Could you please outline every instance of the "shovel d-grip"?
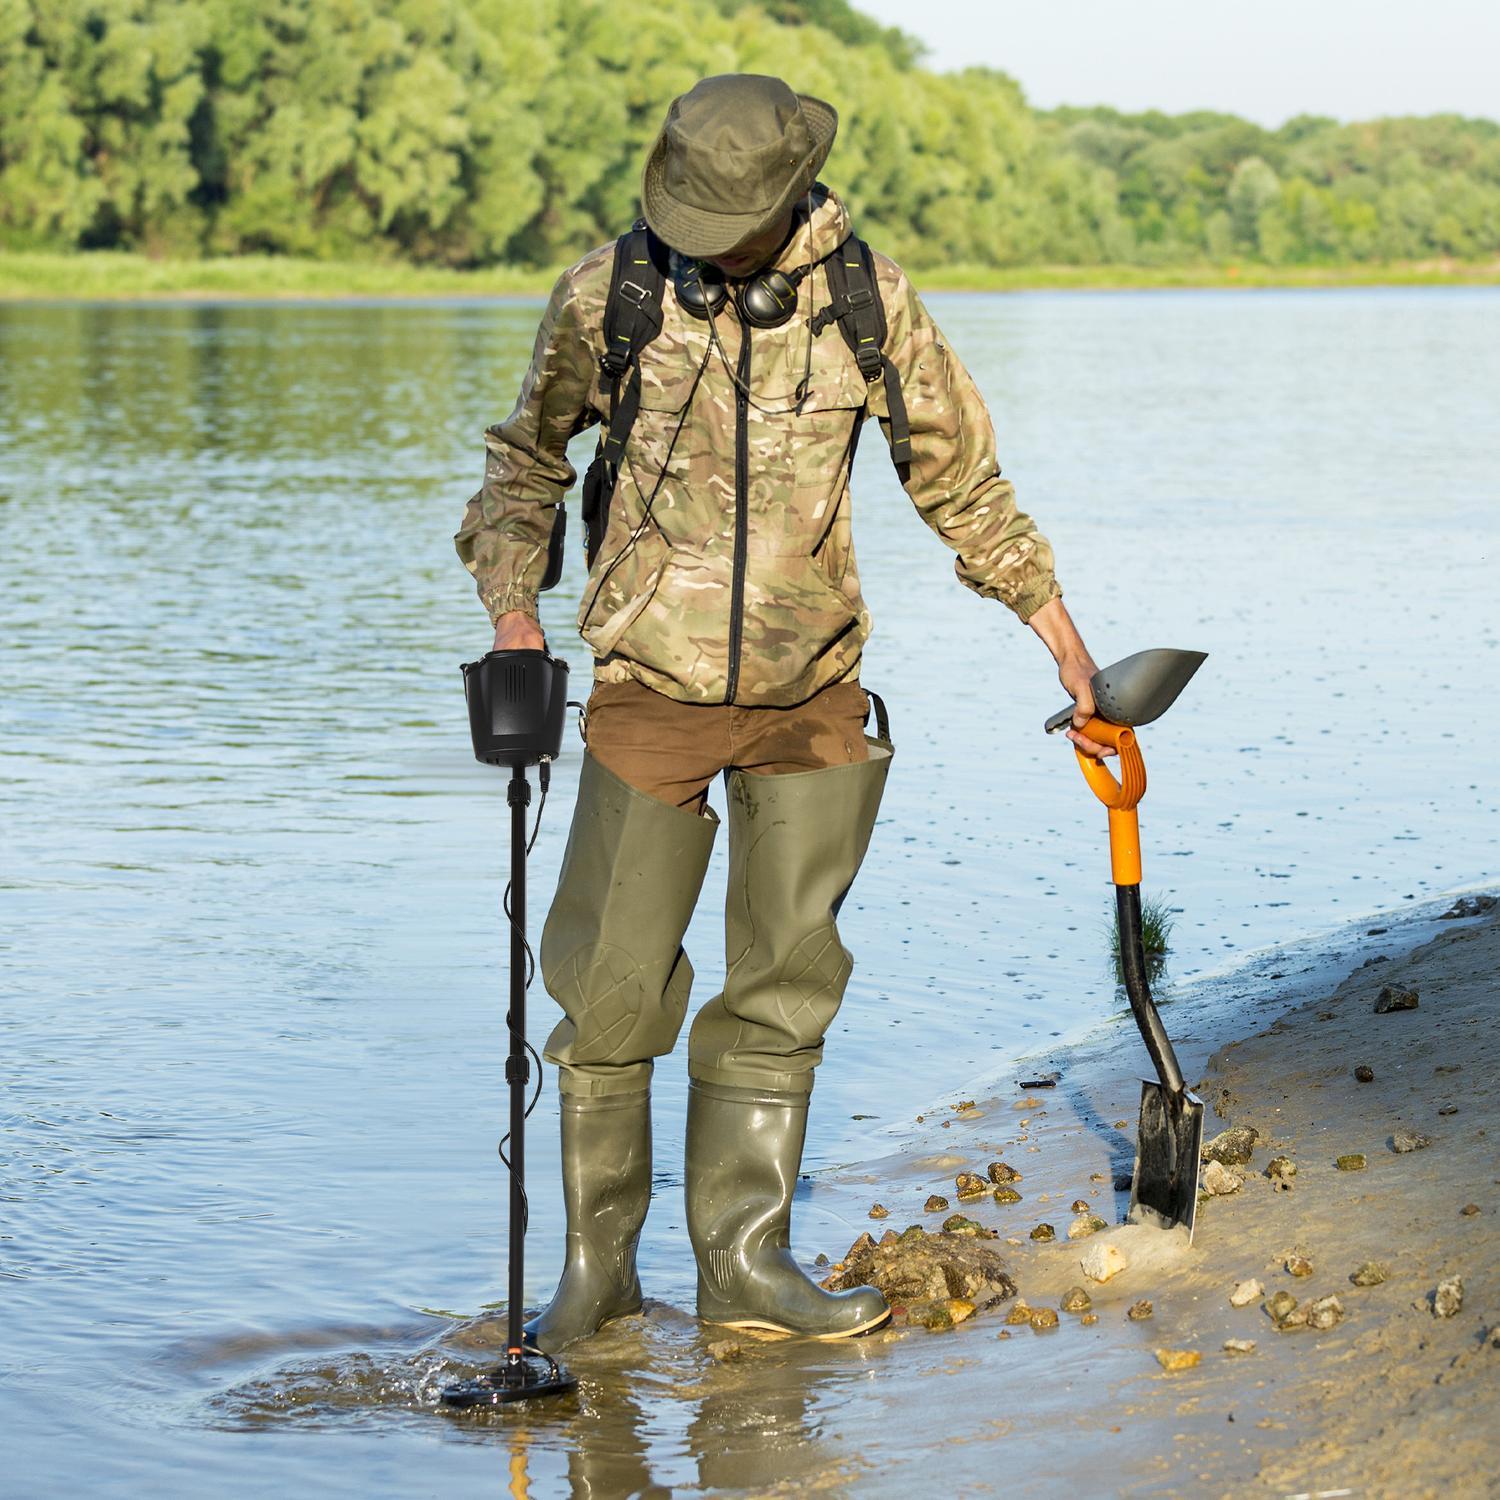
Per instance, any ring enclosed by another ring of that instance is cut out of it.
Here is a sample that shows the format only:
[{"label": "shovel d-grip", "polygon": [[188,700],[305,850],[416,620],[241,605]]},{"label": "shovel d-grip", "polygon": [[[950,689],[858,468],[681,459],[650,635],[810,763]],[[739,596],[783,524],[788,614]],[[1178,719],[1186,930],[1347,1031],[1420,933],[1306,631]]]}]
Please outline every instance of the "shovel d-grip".
[{"label": "shovel d-grip", "polygon": [[1168,1228],[1182,1223],[1192,1235],[1196,1209],[1198,1173],[1204,1114],[1202,1102],[1189,1091],[1149,990],[1140,903],[1141,855],[1137,808],[1148,786],[1144,761],[1134,730],[1094,716],[1079,733],[1118,752],[1120,772],[1118,781],[1103,762],[1074,747],[1078,762],[1089,787],[1108,810],[1112,880],[1116,890],[1121,972],[1131,1009],[1160,1081],[1144,1080],[1129,1220]]}]

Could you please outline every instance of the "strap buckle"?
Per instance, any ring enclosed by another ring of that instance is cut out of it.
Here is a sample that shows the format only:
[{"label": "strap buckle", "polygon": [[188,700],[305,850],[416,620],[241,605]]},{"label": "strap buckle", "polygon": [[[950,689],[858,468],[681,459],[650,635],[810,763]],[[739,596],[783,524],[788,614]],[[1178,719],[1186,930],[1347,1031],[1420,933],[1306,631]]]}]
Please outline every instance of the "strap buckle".
[{"label": "strap buckle", "polygon": [[617,294],[638,308],[642,307],[652,296],[650,289],[627,279],[621,281],[617,289]]},{"label": "strap buckle", "polygon": [[850,288],[846,296],[846,304],[850,310],[859,311],[872,305],[874,301],[874,291],[868,287]]}]

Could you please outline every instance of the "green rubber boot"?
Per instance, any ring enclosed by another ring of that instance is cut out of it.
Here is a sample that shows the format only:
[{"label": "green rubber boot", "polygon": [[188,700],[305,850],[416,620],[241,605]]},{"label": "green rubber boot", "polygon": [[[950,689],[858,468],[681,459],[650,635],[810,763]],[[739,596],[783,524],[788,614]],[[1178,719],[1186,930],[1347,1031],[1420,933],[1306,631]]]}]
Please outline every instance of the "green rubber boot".
[{"label": "green rubber boot", "polygon": [[606,1321],[639,1311],[643,1304],[634,1255],[651,1197],[651,1138],[649,1090],[594,1098],[561,1095],[562,1178],[567,1230],[564,1268],[557,1290],[545,1310],[524,1325],[528,1340],[549,1354],[597,1331]]},{"label": "green rubber boot", "polygon": [[830,1340],[859,1334],[886,1322],[890,1310],[882,1294],[872,1286],[834,1294],[819,1287],[800,1269],[789,1248],[790,1206],[803,1151],[808,1104],[807,1094],[705,1083],[690,1079],[684,1162],[688,1227],[698,1269],[697,1314],[708,1322]]}]

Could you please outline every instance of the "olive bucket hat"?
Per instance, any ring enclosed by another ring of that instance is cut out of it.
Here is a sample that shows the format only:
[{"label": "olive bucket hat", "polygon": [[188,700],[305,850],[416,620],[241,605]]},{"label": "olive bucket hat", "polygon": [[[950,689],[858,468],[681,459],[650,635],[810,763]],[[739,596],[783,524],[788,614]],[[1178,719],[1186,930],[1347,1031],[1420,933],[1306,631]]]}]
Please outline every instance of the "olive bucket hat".
[{"label": "olive bucket hat", "polygon": [[673,101],[642,172],[643,213],[653,233],[680,253],[697,258],[722,255],[773,226],[814,183],[832,145],[837,127],[837,113],[828,103],[808,95],[798,95],[780,78],[751,74],[726,74],[705,78]]}]

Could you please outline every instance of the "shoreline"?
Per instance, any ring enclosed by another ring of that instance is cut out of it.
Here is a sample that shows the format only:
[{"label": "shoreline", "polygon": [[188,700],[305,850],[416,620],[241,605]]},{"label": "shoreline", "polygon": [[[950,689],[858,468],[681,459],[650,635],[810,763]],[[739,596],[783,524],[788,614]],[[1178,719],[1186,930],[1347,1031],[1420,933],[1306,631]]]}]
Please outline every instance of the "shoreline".
[{"label": "shoreline", "polygon": [[[501,267],[469,271],[391,263],[313,261],[264,256],[193,260],[155,260],[140,254],[109,251],[74,254],[0,253],[0,303],[58,303],[62,304],[262,302],[490,301],[546,299],[559,271]],[[1500,287],[1500,263],[1444,260],[1332,266],[1199,265],[1147,266],[912,267],[911,276],[924,292],[966,292],[1281,289],[1436,286]]]}]

